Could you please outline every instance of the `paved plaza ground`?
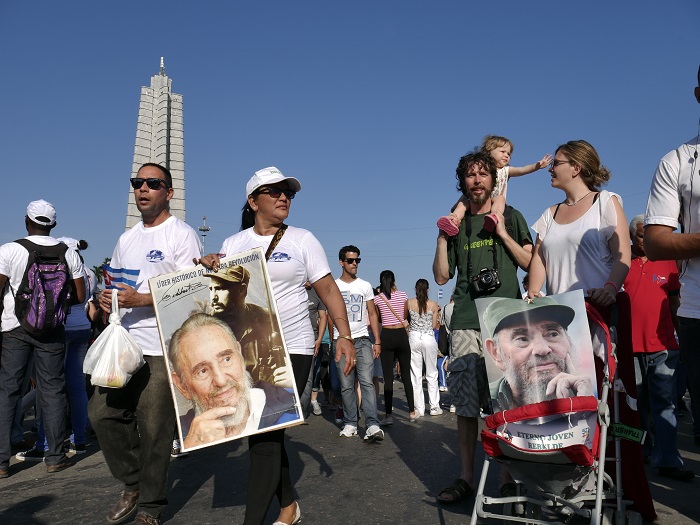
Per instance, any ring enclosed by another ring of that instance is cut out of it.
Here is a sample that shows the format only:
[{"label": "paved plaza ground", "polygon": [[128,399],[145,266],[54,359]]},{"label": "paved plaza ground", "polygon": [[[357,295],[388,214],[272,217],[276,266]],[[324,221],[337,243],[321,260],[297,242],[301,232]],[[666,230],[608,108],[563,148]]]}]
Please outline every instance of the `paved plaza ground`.
[{"label": "paved plaza ground", "polygon": [[[325,409],[322,416],[311,416],[307,424],[288,429],[288,450],[304,524],[387,525],[401,523],[411,524],[452,525],[469,523],[474,499],[448,506],[436,503],[434,496],[457,477],[459,465],[456,437],[456,417],[447,411],[441,416],[420,418],[415,424],[408,421],[402,387],[396,382],[395,424],[387,430],[385,440],[377,444],[362,443],[363,425],[358,438],[339,438],[333,412]],[[87,454],[76,456],[76,466],[56,474],[47,475],[44,463],[18,463],[13,458],[11,478],[0,480],[0,525],[105,524],[104,515],[117,499],[122,488],[110,475],[97,442],[92,442]],[[247,443],[246,439],[198,451],[185,458],[172,459],[169,478],[168,507],[163,517],[170,524],[235,524],[244,521],[245,487],[248,470]],[[700,523],[700,477],[689,484],[661,478],[652,467],[646,467],[660,525],[682,525]],[[687,466],[700,474],[700,447],[693,444],[689,414],[680,420],[679,444]],[[272,523],[277,516],[278,508],[274,502],[266,523]],[[498,495],[495,481],[487,486],[487,493]],[[483,457],[481,451],[478,456],[478,469],[480,473]]]}]

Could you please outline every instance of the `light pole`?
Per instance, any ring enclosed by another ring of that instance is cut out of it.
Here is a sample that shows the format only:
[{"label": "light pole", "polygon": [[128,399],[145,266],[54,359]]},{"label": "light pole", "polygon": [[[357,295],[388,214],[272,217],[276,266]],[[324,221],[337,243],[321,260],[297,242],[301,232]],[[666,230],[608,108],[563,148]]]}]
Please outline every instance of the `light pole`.
[{"label": "light pole", "polygon": [[207,232],[209,232],[211,228],[206,225],[206,216],[204,216],[203,219],[203,225],[198,227],[198,229],[201,233],[202,237],[202,243],[203,253],[206,253],[205,246],[205,238],[207,234]]}]

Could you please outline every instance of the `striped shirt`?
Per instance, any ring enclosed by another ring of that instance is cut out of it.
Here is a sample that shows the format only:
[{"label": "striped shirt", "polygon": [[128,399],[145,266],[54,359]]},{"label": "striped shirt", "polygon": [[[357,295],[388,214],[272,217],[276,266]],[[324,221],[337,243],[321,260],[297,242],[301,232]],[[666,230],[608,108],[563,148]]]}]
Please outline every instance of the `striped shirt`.
[{"label": "striped shirt", "polygon": [[[389,300],[383,292],[373,298],[377,308],[379,309],[382,321],[382,325],[389,325],[400,324],[405,320],[404,313],[404,306],[408,299],[407,294],[402,291],[395,291],[391,293],[391,297]],[[389,302],[394,311],[401,317],[397,318],[388,306],[385,300]]]}]

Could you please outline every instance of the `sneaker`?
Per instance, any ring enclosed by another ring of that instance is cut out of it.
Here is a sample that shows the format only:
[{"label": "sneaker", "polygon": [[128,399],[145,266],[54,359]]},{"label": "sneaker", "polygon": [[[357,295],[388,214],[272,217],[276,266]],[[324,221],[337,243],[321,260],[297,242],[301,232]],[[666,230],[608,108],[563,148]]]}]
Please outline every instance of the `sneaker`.
[{"label": "sneaker", "polygon": [[443,410],[439,407],[432,407],[429,412],[431,416],[436,416],[441,415],[443,414]]},{"label": "sneaker", "polygon": [[342,407],[338,407],[336,411],[335,418],[335,423],[339,425],[343,423],[344,419],[344,415]]},{"label": "sneaker", "polygon": [[384,440],[384,432],[380,429],[378,425],[371,425],[367,430],[365,435],[363,439],[366,442],[376,442]]},{"label": "sneaker", "polygon": [[190,454],[186,452],[182,452],[180,444],[179,439],[174,439],[173,441],[171,453],[171,457],[176,458],[185,457],[189,455]]},{"label": "sneaker", "polygon": [[448,387],[444,386],[440,386],[439,389],[440,392],[446,392],[448,391]]},{"label": "sneaker", "polygon": [[34,447],[30,449],[22,452],[17,453],[15,456],[19,461],[32,461],[39,462],[44,461],[44,454],[45,454],[43,450],[39,450]]},{"label": "sneaker", "polygon": [[454,413],[456,412],[456,408],[454,404],[451,404],[449,409],[450,413]]},{"label": "sneaker", "polygon": [[343,429],[341,431],[339,435],[339,437],[350,437],[357,436],[357,428],[351,425],[345,425]]},{"label": "sneaker", "polygon": [[318,401],[311,401],[312,411],[314,415],[318,416],[322,415],[322,409]]},{"label": "sneaker", "polygon": [[72,442],[71,442],[68,447],[68,451],[73,453],[76,454],[85,454],[86,452],[86,444],[76,444]]},{"label": "sneaker", "polygon": [[390,426],[394,424],[394,420],[392,415],[388,414],[384,416],[384,417],[380,422],[380,426]]}]

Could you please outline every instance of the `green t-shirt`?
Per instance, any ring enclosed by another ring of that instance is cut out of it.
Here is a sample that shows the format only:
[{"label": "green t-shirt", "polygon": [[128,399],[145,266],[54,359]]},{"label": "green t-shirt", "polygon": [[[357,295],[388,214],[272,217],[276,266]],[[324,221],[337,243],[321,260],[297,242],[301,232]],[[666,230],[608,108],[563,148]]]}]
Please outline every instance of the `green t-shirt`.
[{"label": "green t-shirt", "polygon": [[[478,215],[467,215],[461,223],[458,235],[449,239],[447,250],[450,278],[457,272],[454,300],[454,309],[450,329],[466,329],[479,330],[479,321],[474,300],[480,297],[489,297],[522,298],[517,273],[518,267],[513,257],[504,247],[500,237],[483,229],[485,213]],[[469,285],[472,277],[480,272],[483,268],[494,269],[493,249],[496,250],[497,269],[501,283],[500,287],[491,294],[474,294]],[[533,243],[525,220],[521,213],[513,208],[511,217],[512,231],[508,233],[521,246]],[[469,241],[466,232],[466,223],[471,219],[471,233]],[[471,249],[471,261],[472,273],[468,276],[468,253]]]}]

